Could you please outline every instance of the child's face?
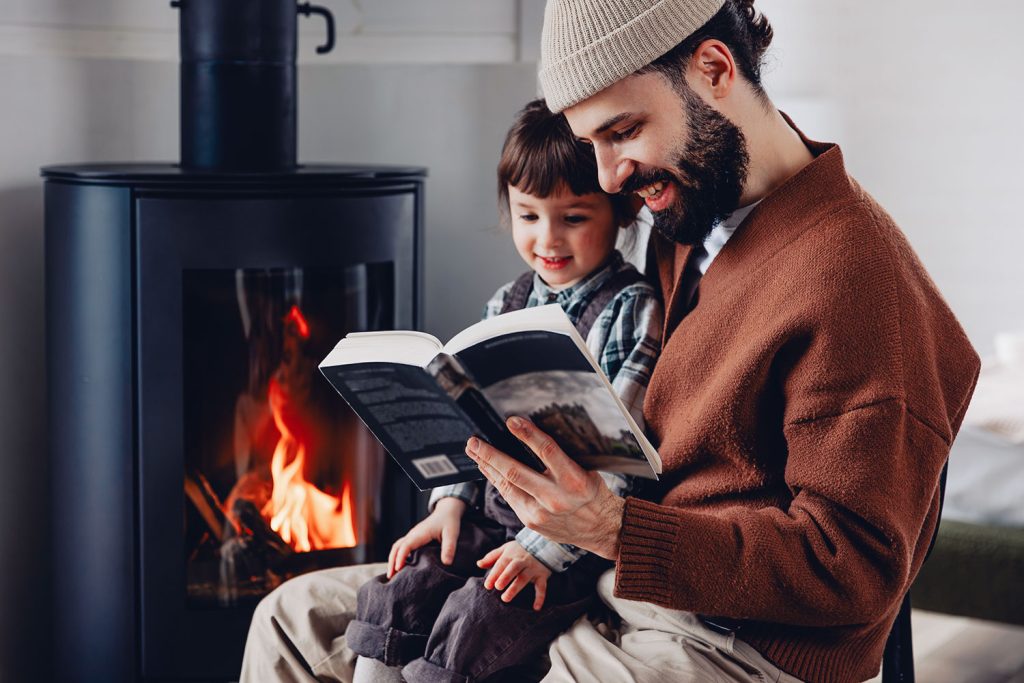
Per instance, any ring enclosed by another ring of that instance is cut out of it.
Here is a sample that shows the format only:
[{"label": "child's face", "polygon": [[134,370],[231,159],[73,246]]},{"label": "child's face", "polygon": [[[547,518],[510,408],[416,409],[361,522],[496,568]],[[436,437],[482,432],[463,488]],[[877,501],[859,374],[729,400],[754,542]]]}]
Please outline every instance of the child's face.
[{"label": "child's face", "polygon": [[618,228],[609,197],[602,192],[575,196],[568,187],[563,187],[545,199],[527,194],[509,184],[509,199],[513,239],[519,253],[530,268],[539,274],[546,283],[554,289],[562,289],[574,285],[602,264],[614,248]]}]

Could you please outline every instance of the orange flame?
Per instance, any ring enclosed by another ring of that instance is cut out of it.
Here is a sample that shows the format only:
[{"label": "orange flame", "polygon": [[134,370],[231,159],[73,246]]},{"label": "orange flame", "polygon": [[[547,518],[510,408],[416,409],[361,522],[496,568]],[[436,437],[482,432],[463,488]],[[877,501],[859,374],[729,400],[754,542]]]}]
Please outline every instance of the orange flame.
[{"label": "orange flame", "polygon": [[281,436],[272,455],[271,468],[273,488],[271,496],[261,512],[264,518],[269,518],[271,528],[289,545],[300,552],[329,548],[344,548],[357,546],[349,483],[345,483],[340,500],[322,491],[305,479],[303,472],[306,451],[305,447],[288,428],[281,416],[281,388],[271,379],[269,391],[272,416]]},{"label": "orange flame", "polygon": [[295,324],[298,333],[302,339],[308,339],[310,335],[309,325],[301,311],[301,310],[294,304],[285,318],[286,323],[291,322]]}]

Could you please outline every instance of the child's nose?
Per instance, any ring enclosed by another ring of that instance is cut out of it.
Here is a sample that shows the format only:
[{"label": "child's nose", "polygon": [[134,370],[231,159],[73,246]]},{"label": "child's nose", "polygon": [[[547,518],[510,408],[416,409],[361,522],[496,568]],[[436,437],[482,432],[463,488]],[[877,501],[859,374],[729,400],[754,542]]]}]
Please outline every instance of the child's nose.
[{"label": "child's nose", "polygon": [[561,230],[551,221],[546,221],[542,227],[537,240],[544,246],[551,247],[561,245]]}]

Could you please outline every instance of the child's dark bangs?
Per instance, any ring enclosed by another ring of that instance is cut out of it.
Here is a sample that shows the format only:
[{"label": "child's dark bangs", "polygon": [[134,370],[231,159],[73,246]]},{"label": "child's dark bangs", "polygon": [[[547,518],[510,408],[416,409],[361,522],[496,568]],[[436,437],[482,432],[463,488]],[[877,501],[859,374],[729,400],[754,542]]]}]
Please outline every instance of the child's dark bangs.
[{"label": "child's dark bangs", "polygon": [[562,186],[567,186],[576,196],[601,191],[597,181],[596,166],[590,149],[572,139],[571,133],[555,128],[550,136],[534,141],[532,145],[520,147],[514,154],[508,155],[503,173],[508,183],[526,194],[542,198],[546,198],[557,192]]},{"label": "child's dark bangs", "polygon": [[527,194],[537,197],[545,198],[553,194],[560,181],[558,164],[552,164],[548,151],[542,145],[520,146],[508,160],[507,171],[502,174],[508,184]]}]

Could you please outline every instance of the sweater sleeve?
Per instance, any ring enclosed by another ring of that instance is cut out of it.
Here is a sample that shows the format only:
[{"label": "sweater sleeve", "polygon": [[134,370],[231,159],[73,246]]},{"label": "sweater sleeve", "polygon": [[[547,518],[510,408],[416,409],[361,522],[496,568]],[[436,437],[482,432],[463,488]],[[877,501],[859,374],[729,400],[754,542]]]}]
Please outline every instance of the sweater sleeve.
[{"label": "sweater sleeve", "polygon": [[[938,501],[934,487],[949,447],[938,434],[915,418],[899,400],[891,400],[787,427],[790,455],[786,476],[796,494],[786,509],[769,506],[757,509],[735,507],[712,515],[629,498],[623,517],[616,594],[623,598],[648,600],[664,606],[729,617],[814,626],[860,623],[882,613],[905,587],[910,570],[909,561],[915,546],[928,543],[938,518]],[[865,486],[876,491],[861,496]],[[901,505],[889,505],[883,501],[902,501]]]}]

